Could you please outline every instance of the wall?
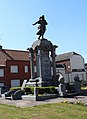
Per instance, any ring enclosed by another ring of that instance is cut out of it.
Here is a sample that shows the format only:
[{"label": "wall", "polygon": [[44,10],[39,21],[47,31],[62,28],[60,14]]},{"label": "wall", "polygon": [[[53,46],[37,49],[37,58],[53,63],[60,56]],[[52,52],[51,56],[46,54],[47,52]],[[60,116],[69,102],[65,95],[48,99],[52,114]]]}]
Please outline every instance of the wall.
[{"label": "wall", "polygon": [[[30,64],[28,61],[18,61],[10,60],[6,62],[5,75],[4,79],[5,83],[5,85],[6,83],[8,87],[11,87],[11,80],[13,80],[16,79],[14,80],[19,79],[20,81],[20,85],[22,85],[22,84],[24,80],[24,79],[28,79],[29,81],[30,77]],[[10,66],[13,65],[17,65],[18,67],[18,73],[11,73],[10,70]],[[26,66],[26,64],[29,68],[28,72],[29,71],[28,73],[26,73],[24,71],[24,66]]]},{"label": "wall", "polygon": [[71,71],[71,67],[70,60],[66,60],[62,61],[62,60],[55,63],[58,63],[63,64],[65,67],[65,72],[70,72]]},{"label": "wall", "polygon": [[82,57],[78,55],[73,55],[70,59],[72,69],[84,69],[85,68],[84,65],[84,61],[83,57]]}]

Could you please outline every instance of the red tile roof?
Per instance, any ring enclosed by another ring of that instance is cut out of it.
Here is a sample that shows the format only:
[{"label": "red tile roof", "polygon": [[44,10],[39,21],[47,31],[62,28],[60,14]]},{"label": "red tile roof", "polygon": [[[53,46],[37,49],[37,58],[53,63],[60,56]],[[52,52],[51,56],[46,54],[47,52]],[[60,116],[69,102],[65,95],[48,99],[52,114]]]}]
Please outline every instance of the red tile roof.
[{"label": "red tile roof", "polygon": [[8,60],[16,60],[25,61],[29,61],[29,51],[13,50],[1,49],[0,52],[0,65],[5,65],[7,59]]}]

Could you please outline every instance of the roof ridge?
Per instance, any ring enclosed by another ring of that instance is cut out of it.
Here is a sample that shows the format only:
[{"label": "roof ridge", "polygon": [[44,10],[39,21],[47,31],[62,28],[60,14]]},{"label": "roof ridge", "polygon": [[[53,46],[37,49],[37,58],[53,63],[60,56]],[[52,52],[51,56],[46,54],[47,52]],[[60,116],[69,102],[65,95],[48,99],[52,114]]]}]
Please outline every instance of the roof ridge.
[{"label": "roof ridge", "polygon": [[7,49],[2,49],[6,51],[10,51],[21,52],[30,52],[27,50],[19,50]]},{"label": "roof ridge", "polygon": [[3,51],[9,58],[13,60],[13,56],[12,58],[7,52],[6,53],[4,49]]},{"label": "roof ridge", "polygon": [[74,52],[73,51],[71,52],[66,52],[58,55],[61,55],[72,54],[72,56]]},{"label": "roof ridge", "polygon": [[56,61],[59,60],[65,60],[68,59],[66,60],[70,59],[70,57],[74,56],[72,55],[77,55],[83,57],[81,55],[75,52],[67,52],[69,53],[64,53],[56,56]]}]

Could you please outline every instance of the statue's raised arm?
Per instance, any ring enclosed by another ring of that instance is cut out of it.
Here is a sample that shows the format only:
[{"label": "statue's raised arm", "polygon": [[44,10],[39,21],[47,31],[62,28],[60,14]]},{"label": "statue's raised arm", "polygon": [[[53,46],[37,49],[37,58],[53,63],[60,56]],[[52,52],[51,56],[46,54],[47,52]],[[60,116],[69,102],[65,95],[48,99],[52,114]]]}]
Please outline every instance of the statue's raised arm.
[{"label": "statue's raised arm", "polygon": [[33,25],[39,24],[38,28],[38,32],[35,34],[39,35],[38,39],[40,39],[42,37],[43,40],[45,38],[43,37],[46,30],[46,25],[48,25],[47,21],[45,20],[44,15],[42,15],[37,22],[36,21]]}]

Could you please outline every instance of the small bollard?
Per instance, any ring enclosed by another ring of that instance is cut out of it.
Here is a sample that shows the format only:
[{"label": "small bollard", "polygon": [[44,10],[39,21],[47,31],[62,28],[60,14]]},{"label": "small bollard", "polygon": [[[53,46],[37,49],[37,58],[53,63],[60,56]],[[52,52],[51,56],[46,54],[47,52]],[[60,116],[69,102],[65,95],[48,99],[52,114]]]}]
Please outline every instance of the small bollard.
[{"label": "small bollard", "polygon": [[36,101],[38,100],[38,88],[37,88],[39,80],[37,79],[33,79],[29,81],[31,82],[35,82],[34,92],[34,96]]},{"label": "small bollard", "polygon": [[59,95],[62,96],[66,97],[67,95],[66,89],[66,85],[64,84],[59,84]]},{"label": "small bollard", "polygon": [[37,102],[38,94],[38,90],[36,86],[34,88],[34,93],[35,99]]}]

